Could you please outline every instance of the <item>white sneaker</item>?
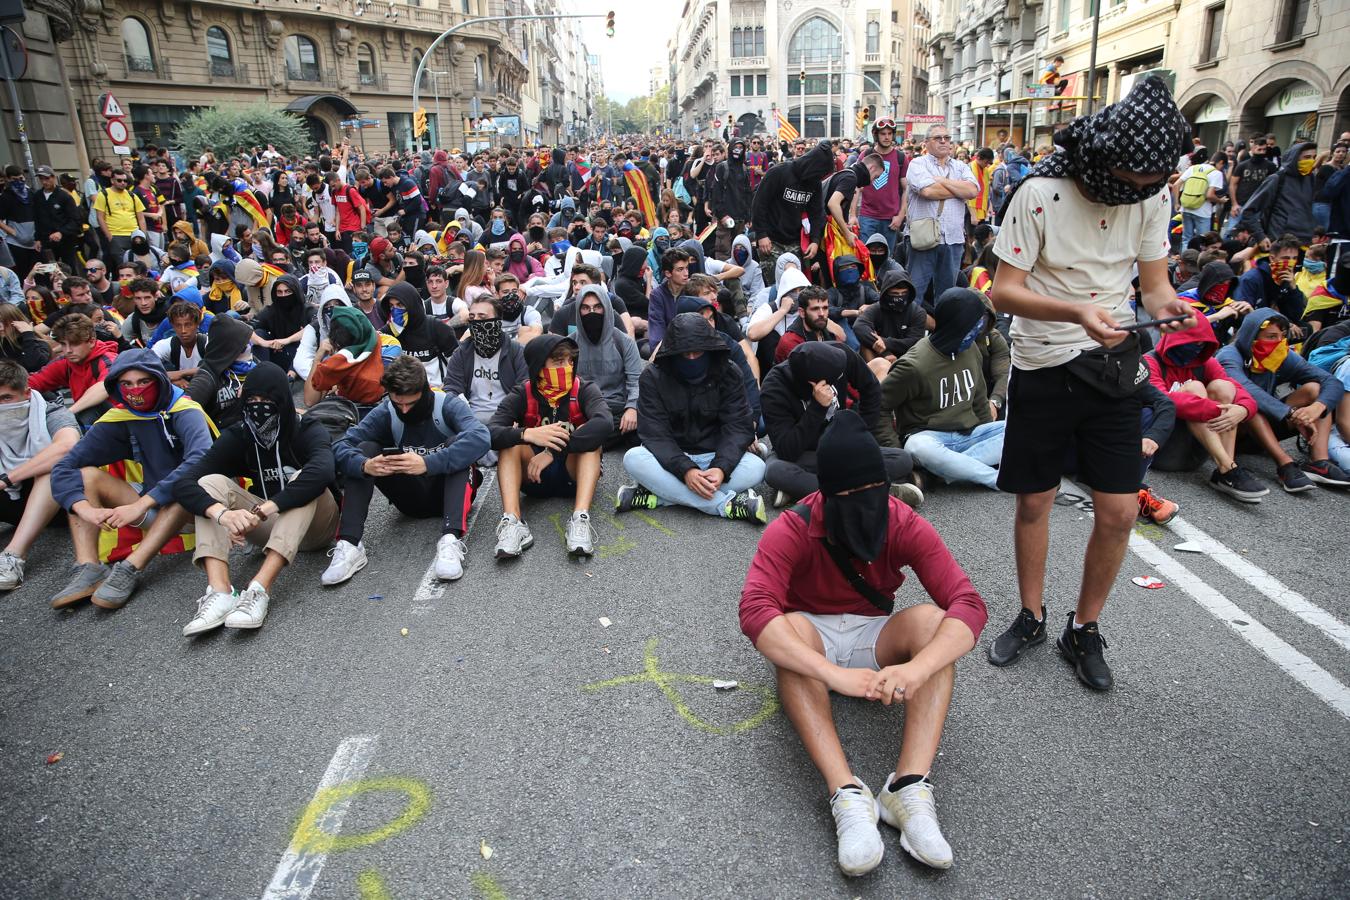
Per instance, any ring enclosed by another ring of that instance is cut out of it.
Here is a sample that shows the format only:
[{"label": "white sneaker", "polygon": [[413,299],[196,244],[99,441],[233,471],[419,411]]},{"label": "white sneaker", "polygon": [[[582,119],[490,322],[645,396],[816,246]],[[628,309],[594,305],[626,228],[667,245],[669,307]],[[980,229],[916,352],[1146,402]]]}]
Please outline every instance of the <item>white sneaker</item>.
[{"label": "white sneaker", "polygon": [[510,514],[504,514],[497,527],[498,542],[495,551],[496,558],[501,559],[518,557],[526,549],[532,545],[534,539],[528,525],[523,521]]},{"label": "white sneaker", "polygon": [[247,629],[255,629],[261,627],[268,611],[270,599],[268,594],[259,584],[251,583],[249,587],[238,595],[237,604],[225,619],[224,623],[227,627]]},{"label": "white sneaker", "polygon": [[332,560],[321,576],[321,585],[332,586],[345,582],[367,565],[368,561],[363,542],[356,545],[340,539],[329,554]]},{"label": "white sneaker", "polygon": [[888,789],[897,774],[891,772],[879,796],[880,816],[887,824],[901,831],[901,845],[911,856],[934,868],[947,869],[953,865],[953,854],[950,846],[942,834],[936,816],[933,785],[925,779],[894,792]]},{"label": "white sneaker", "polygon": [[859,876],[871,871],[883,860],[884,846],[877,827],[878,815],[876,801],[871,791],[859,780],[855,779],[859,787],[843,787],[830,798],[831,811],[835,820],[838,843],[838,862],[841,869],[847,876]]},{"label": "white sneaker", "polygon": [[467,551],[465,545],[454,534],[443,534],[438,541],[435,562],[435,575],[439,580],[451,581],[459,579],[463,574],[462,564]]},{"label": "white sneaker", "polygon": [[775,496],[773,507],[776,509],[781,509],[786,507],[792,502],[790,497],[783,490],[777,490]]},{"label": "white sneaker", "polygon": [[593,555],[593,547],[594,533],[590,523],[589,513],[584,511],[574,511],[570,516],[566,532],[566,544],[569,555],[589,557]]},{"label": "white sneaker", "polygon": [[24,575],[24,559],[6,551],[0,554],[0,590],[13,590],[21,585]]},{"label": "white sneaker", "polygon": [[194,617],[183,629],[184,636],[190,636],[214,629],[222,625],[231,611],[235,608],[237,599],[233,592],[219,592],[208,589],[207,593],[197,600],[197,611]]}]

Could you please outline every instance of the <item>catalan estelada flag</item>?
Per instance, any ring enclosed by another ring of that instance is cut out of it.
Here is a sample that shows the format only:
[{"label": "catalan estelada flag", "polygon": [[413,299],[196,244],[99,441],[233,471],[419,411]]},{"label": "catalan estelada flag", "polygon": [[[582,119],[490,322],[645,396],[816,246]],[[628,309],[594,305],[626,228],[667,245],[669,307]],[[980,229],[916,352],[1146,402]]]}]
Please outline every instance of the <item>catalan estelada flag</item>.
[{"label": "catalan estelada flag", "polygon": [[797,140],[800,136],[799,132],[783,114],[781,111],[775,111],[775,115],[777,122],[777,132],[780,140],[791,142]]},{"label": "catalan estelada flag", "polygon": [[646,228],[654,228],[658,223],[658,218],[655,206],[651,196],[645,175],[630,161],[626,161],[623,167],[625,182],[643,217]]}]

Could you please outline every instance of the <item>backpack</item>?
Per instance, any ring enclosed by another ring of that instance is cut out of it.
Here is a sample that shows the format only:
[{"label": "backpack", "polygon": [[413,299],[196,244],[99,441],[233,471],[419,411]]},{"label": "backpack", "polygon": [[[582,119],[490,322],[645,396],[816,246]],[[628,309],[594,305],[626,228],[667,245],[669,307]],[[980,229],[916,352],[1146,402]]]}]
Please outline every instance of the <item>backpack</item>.
[{"label": "backpack", "polygon": [[335,395],[329,395],[322,398],[305,412],[306,419],[316,420],[327,430],[331,442],[335,443],[344,437],[349,429],[355,426],[360,418],[358,408],[352,400]]},{"label": "backpack", "polygon": [[436,167],[443,171],[443,182],[438,188],[435,200],[438,205],[442,207],[455,205],[459,182],[453,175],[448,166],[441,165]]},{"label": "backpack", "polygon": [[1188,210],[1194,210],[1199,208],[1207,202],[1208,184],[1208,175],[1215,171],[1215,167],[1205,164],[1200,164],[1192,167],[1184,182],[1179,199],[1181,207]]},{"label": "backpack", "polygon": [[[175,335],[170,345],[170,363],[175,371],[180,370],[182,362],[182,345]],[[199,333],[196,339],[196,349],[198,358],[201,359],[204,353],[207,342],[207,336]]]},{"label": "backpack", "polygon": [[692,200],[688,191],[685,186],[683,177],[676,177],[673,187],[673,193],[678,201],[688,204],[692,204]]},{"label": "backpack", "polygon": [[[448,438],[454,437],[456,433],[448,424],[445,417],[444,407],[448,395],[441,391],[432,389],[434,402],[433,403],[432,420],[438,431]],[[397,415],[391,415],[390,420],[394,443],[401,448],[404,431],[404,421]]]},{"label": "backpack", "polygon": [[[580,428],[587,420],[579,402],[581,379],[574,376],[572,385],[568,393],[565,397],[568,401],[568,421],[576,428]],[[542,422],[542,418],[538,401],[532,388],[527,381],[524,391],[526,403],[526,408],[522,424],[526,428],[538,427]]]}]

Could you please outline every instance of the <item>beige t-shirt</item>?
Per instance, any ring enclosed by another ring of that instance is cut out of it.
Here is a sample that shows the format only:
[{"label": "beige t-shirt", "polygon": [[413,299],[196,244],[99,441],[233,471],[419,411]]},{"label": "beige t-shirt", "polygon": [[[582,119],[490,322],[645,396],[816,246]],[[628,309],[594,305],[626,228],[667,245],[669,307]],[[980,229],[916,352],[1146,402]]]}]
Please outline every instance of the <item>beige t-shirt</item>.
[{"label": "beige t-shirt", "polygon": [[[1136,319],[1130,303],[1135,262],[1163,259],[1169,251],[1170,194],[1165,190],[1141,203],[1111,206],[1089,202],[1070,179],[1038,177],[1027,180],[1013,197],[996,240],[995,251],[1001,262],[1027,271],[1027,288],[1055,299],[1096,304],[1123,325]],[[1033,320],[1018,316],[1012,321],[1012,365],[1025,370],[1053,367],[1068,362],[1081,352],[1099,346],[1079,324]]]}]

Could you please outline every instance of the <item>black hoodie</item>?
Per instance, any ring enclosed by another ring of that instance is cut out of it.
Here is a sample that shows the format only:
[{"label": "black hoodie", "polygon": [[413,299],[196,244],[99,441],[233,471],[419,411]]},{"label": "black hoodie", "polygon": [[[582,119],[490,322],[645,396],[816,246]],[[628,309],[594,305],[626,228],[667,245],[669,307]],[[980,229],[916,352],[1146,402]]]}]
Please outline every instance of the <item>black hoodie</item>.
[{"label": "black hoodie", "polygon": [[754,194],[752,220],[757,237],[768,236],[771,240],[794,249],[799,247],[803,215],[808,217],[811,229],[810,240],[816,244],[821,240],[824,226],[824,190],[822,181],[834,171],[834,157],[830,142],[823,140],[800,158],[774,166],[764,176]]},{"label": "black hoodie", "polygon": [[[639,384],[638,433],[641,443],[667,471],[680,478],[697,465],[685,454],[714,453],[709,466],[719,468],[728,479],[756,434],[740,370],[730,361],[728,346],[699,313],[677,314],[670,324],[652,363],[643,371]],[[692,384],[678,377],[673,364],[682,353],[700,351],[711,358],[705,378]]]},{"label": "black hoodie", "polygon": [[738,223],[743,223],[749,218],[751,202],[751,191],[748,172],[744,164],[745,141],[739,139],[732,141],[731,148],[741,147],[741,155],[739,160],[729,153],[728,158],[717,164],[708,181],[708,201],[717,219],[729,215]]},{"label": "black hoodie", "polygon": [[[451,356],[458,345],[453,329],[443,322],[427,316],[424,303],[417,289],[406,282],[399,282],[392,285],[379,303],[380,312],[385,321],[384,332],[398,338],[403,353],[417,359],[427,369],[429,381],[433,387],[440,387],[443,379],[442,364]],[[404,326],[398,329],[391,316],[390,299],[397,299],[406,312]]]},{"label": "black hoodie", "polygon": [[772,368],[764,377],[761,398],[765,424],[776,454],[785,461],[796,461],[803,453],[815,450],[820,436],[828,423],[826,409],[813,400],[813,382],[825,380],[835,387],[841,405],[859,413],[869,430],[875,431],[879,417],[881,398],[879,383],[859,355],[842,344],[815,342],[800,345],[782,362]]},{"label": "black hoodie", "polygon": [[561,147],[554,147],[551,153],[552,163],[542,172],[541,179],[548,187],[550,192],[555,199],[561,198],[567,191],[570,182],[565,161],[566,153]]},{"label": "black hoodie", "polygon": [[[526,343],[523,353],[530,380],[520,384],[502,400],[488,424],[494,450],[501,450],[525,443],[523,436],[527,406],[527,392],[532,394],[537,405],[542,424],[561,423],[570,426],[569,409],[570,400],[564,396],[555,408],[536,390],[535,385],[548,358],[558,344],[565,341],[577,349],[573,338],[545,333]],[[586,422],[574,429],[564,453],[585,453],[601,447],[614,428],[613,416],[602,392],[595,384],[581,380],[577,398]]]},{"label": "black hoodie", "polygon": [[635,245],[624,251],[619,268],[619,273],[613,284],[614,291],[626,306],[631,316],[646,319],[648,315],[649,300],[647,295],[644,281],[640,273],[648,258],[648,252],[645,248]]},{"label": "black hoodie", "polygon": [[[274,339],[287,338],[303,329],[310,321],[310,316],[305,306],[304,297],[299,280],[293,275],[287,274],[277,278],[269,287],[271,302],[258,313],[254,321],[260,330],[265,330]],[[292,292],[290,297],[283,300],[275,296],[275,287],[281,284],[287,284]]]},{"label": "black hoodie", "polygon": [[[894,355],[897,359],[902,356],[924,336],[926,329],[926,316],[921,304],[915,300],[913,284],[904,268],[897,265],[883,275],[878,290],[881,300],[864,308],[855,321],[853,329],[860,346],[875,352],[874,342],[878,336],[885,342],[885,354]],[[899,306],[887,300],[888,293],[903,285],[909,288],[909,300]]]},{"label": "black hoodie", "polygon": [[250,492],[274,503],[281,512],[306,506],[327,490],[335,490],[335,462],[328,432],[321,423],[297,415],[286,373],[273,363],[260,363],[244,378],[243,397],[264,396],[277,403],[281,418],[281,429],[276,444],[270,448],[258,445],[245,422],[241,421],[225,429],[203,456],[174,486],[175,499],[195,516],[204,516],[207,509],[217,501],[197,483],[206,474],[220,474],[231,478],[246,477],[252,481]]}]

